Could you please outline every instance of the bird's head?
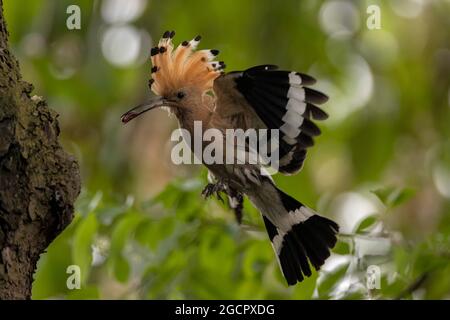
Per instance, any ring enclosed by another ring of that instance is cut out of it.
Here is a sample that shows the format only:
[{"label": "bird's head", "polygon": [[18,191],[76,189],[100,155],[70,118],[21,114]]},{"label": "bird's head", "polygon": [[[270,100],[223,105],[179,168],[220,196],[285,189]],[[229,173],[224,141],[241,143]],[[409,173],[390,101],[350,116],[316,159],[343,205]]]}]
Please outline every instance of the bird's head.
[{"label": "bird's head", "polygon": [[172,42],[175,32],[166,31],[163,35],[157,46],[151,49],[152,73],[152,78],[149,82],[150,88],[157,96],[144,103],[130,110],[122,116],[122,122],[126,123],[143,113],[150,110],[161,107],[167,107],[177,115],[197,106],[201,103],[203,97],[212,89],[214,80],[220,75],[225,67],[225,64],[221,61],[213,61],[219,52],[216,50],[196,50],[201,38],[199,35],[190,41],[183,41],[175,50]]}]

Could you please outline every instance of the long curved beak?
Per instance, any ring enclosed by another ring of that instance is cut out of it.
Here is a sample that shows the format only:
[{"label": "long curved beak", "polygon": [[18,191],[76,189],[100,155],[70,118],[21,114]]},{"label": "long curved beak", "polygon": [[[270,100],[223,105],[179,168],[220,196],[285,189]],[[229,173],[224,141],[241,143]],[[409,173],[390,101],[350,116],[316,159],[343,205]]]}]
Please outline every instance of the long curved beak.
[{"label": "long curved beak", "polygon": [[133,119],[146,112],[153,109],[160,107],[169,105],[169,102],[164,99],[165,98],[159,97],[155,97],[150,100],[135,107],[127,112],[121,116],[121,120],[124,124],[127,123]]}]

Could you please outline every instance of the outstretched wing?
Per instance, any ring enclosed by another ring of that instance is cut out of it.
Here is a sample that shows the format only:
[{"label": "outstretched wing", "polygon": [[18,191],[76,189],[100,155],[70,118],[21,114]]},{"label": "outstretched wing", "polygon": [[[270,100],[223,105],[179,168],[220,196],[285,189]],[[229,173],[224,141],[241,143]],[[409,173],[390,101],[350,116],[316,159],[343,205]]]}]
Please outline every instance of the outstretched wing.
[{"label": "outstretched wing", "polygon": [[278,70],[276,66],[270,65],[263,65],[251,68],[241,72],[231,72],[216,79],[213,87],[216,97],[216,107],[215,112],[222,117],[233,117],[240,120],[242,129],[265,127],[269,129],[279,129],[279,155],[280,159],[279,166],[279,172],[286,174],[294,174],[300,170],[306,157],[307,148],[311,147],[314,143],[313,138],[322,132],[312,120],[324,120],[329,116],[317,106],[327,101],[329,97],[318,91],[308,88],[317,81],[310,76],[298,72]]}]

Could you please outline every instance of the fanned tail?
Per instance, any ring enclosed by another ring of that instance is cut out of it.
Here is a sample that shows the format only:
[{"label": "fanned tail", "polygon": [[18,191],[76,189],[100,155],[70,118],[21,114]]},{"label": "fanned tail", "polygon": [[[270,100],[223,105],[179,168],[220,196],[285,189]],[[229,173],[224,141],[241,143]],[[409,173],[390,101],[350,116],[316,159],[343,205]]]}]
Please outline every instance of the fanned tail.
[{"label": "fanned tail", "polygon": [[289,285],[293,285],[312,275],[310,264],[318,271],[325,261],[330,255],[330,250],[336,245],[339,226],[334,221],[319,215],[311,209],[280,190],[275,185],[271,184],[275,191],[265,193],[266,200],[256,200],[257,207],[261,210],[266,228],[274,250],[277,256],[281,270]]}]

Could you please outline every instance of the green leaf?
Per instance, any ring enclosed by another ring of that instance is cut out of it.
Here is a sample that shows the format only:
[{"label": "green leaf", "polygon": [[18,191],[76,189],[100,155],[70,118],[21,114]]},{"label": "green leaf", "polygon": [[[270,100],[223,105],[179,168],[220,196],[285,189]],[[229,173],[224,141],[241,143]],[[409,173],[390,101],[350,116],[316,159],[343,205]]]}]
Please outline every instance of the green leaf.
[{"label": "green leaf", "polygon": [[98,227],[98,223],[95,215],[91,212],[86,218],[82,219],[74,233],[72,257],[74,264],[79,266],[81,270],[81,284],[85,284],[88,278],[90,270],[92,259],[92,244]]},{"label": "green leaf", "polygon": [[344,255],[350,254],[351,252],[350,244],[348,242],[341,240],[339,240],[336,245],[333,249],[332,251],[337,254]]},{"label": "green leaf", "polygon": [[385,188],[381,188],[374,190],[370,191],[377,196],[381,202],[387,206],[389,197],[392,192],[393,192],[394,188],[392,187],[383,187]]},{"label": "green leaf", "polygon": [[115,225],[111,235],[111,245],[110,249],[112,255],[121,253],[124,247],[126,242],[132,233],[138,225],[145,217],[138,214],[132,213],[128,213],[119,221]]},{"label": "green leaf", "polygon": [[378,216],[376,215],[371,215],[363,219],[362,220],[357,226],[355,229],[355,233],[361,233],[372,226],[377,222],[378,218]]},{"label": "green leaf", "polygon": [[410,265],[414,262],[413,253],[411,250],[407,250],[406,248],[402,247],[394,247],[393,252],[393,260],[396,266],[396,269],[398,273],[404,277],[406,277],[409,271],[410,274],[411,270]]},{"label": "green leaf", "polygon": [[381,292],[383,297],[390,298],[394,298],[398,296],[401,292],[403,292],[408,285],[408,283],[400,277],[395,277],[395,279],[391,281],[388,281],[387,276],[382,276],[381,281]]},{"label": "green leaf", "polygon": [[68,266],[72,264],[72,249],[71,244],[74,232],[78,226],[81,216],[77,214],[71,224],[49,245],[46,253],[43,254],[38,262],[32,289],[32,299],[46,299],[59,296],[65,293],[68,289],[66,285],[66,281],[68,276],[66,272]]},{"label": "green leaf", "polygon": [[316,286],[317,282],[318,274],[315,270],[312,270],[312,274],[309,278],[305,278],[299,286],[298,284],[295,288],[295,292],[293,296],[291,297],[294,299],[303,300],[307,300],[311,299],[314,293]]},{"label": "green leaf", "polygon": [[343,298],[342,296],[342,300],[364,300],[365,298],[365,296],[363,292],[359,291],[353,291],[355,292],[351,292],[347,293]]},{"label": "green leaf", "polygon": [[416,192],[417,191],[411,188],[403,188],[405,189],[398,190],[391,195],[390,201],[391,207],[394,207],[402,204],[406,202],[414,196]]},{"label": "green leaf", "polygon": [[74,300],[90,300],[99,299],[100,297],[99,289],[97,287],[93,286],[89,286],[79,289],[75,289],[70,291],[67,296],[67,299]]},{"label": "green leaf", "polygon": [[349,264],[350,263],[346,263],[341,266],[339,266],[331,272],[327,273],[324,274],[324,278],[320,283],[318,287],[319,298],[329,298],[332,291],[336,285],[345,275],[347,271]]},{"label": "green leaf", "polygon": [[130,266],[128,262],[122,255],[118,255],[114,260],[114,274],[117,280],[123,283],[127,282],[129,277],[130,271]]},{"label": "green leaf", "polygon": [[144,216],[134,213],[128,213],[115,225],[111,235],[111,239],[110,252],[108,260],[108,264],[114,275],[118,281],[125,282],[128,280],[129,273],[130,271],[130,267],[127,261],[123,255],[123,250],[127,242],[138,225],[144,220]]},{"label": "green leaf", "polygon": [[384,187],[386,188],[380,188],[372,191],[380,200],[385,206],[391,208],[400,205],[404,203],[414,196],[416,191],[411,188],[409,188]]}]

